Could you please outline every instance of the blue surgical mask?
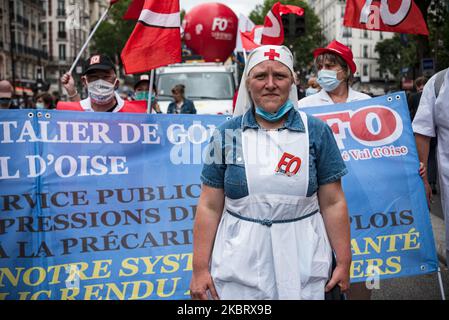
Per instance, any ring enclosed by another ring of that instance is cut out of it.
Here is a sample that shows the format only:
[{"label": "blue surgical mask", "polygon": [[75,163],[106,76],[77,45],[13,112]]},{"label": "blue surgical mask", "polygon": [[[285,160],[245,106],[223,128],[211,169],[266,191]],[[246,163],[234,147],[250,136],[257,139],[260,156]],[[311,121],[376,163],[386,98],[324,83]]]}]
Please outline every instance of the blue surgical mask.
[{"label": "blue surgical mask", "polygon": [[341,81],[337,79],[337,71],[323,69],[318,72],[318,76],[317,81],[320,86],[327,92],[333,91],[337,88]]},{"label": "blue surgical mask", "polygon": [[278,121],[293,108],[293,103],[289,100],[287,100],[285,104],[280,107],[278,111],[274,113],[270,113],[264,110],[260,107],[256,107],[256,114],[263,118],[265,120],[269,122],[274,122]]},{"label": "blue surgical mask", "polygon": [[305,96],[309,96],[317,93],[320,90],[310,87],[308,88],[307,88],[305,92]]},{"label": "blue surgical mask", "polygon": [[38,102],[36,102],[36,109],[45,109],[45,107],[44,103]]}]

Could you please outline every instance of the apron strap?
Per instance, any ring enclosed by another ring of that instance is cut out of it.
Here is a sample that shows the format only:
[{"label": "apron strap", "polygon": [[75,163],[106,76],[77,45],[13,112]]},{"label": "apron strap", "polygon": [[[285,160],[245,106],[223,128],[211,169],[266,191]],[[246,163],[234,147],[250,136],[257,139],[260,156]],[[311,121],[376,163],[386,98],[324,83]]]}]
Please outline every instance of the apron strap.
[{"label": "apron strap", "polygon": [[319,212],[319,208],[306,215],[292,219],[270,220],[272,219],[257,219],[246,217],[231,211],[227,209],[226,211],[231,215],[239,219],[251,222],[258,223],[265,226],[270,227],[273,225],[271,224],[280,223],[288,223],[297,221],[305,219],[310,217]]}]

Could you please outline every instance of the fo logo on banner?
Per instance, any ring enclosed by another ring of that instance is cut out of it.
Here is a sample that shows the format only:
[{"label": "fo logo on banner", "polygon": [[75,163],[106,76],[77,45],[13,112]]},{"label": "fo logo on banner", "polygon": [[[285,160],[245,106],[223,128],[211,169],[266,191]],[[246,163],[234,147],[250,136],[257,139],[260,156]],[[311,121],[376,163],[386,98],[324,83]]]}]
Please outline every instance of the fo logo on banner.
[{"label": "fo logo on banner", "polygon": [[296,174],[299,170],[301,166],[301,159],[298,157],[293,155],[286,152],[284,152],[275,170],[275,172],[287,175],[288,176],[292,176]]}]

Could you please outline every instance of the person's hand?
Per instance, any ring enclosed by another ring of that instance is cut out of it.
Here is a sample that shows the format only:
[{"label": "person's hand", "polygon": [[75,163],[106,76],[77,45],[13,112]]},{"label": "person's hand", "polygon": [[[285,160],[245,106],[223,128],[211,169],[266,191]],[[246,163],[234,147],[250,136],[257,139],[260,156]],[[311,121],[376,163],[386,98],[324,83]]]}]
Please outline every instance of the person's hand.
[{"label": "person's hand", "polygon": [[350,267],[337,264],[337,265],[332,274],[332,276],[325,288],[325,292],[329,292],[330,290],[334,288],[335,284],[339,286],[342,293],[343,293],[347,292],[350,286]]},{"label": "person's hand", "polygon": [[423,180],[424,179],[425,179],[427,174],[427,170],[423,163],[421,161],[419,164],[419,174]]},{"label": "person's hand", "polygon": [[158,113],[161,113],[161,110],[159,104],[156,102],[153,106],[154,110]]},{"label": "person's hand", "polygon": [[193,272],[191,281],[190,286],[190,295],[193,300],[208,300],[207,290],[215,301],[219,299],[219,298],[214,285],[210,272],[206,270],[206,271],[197,272]]},{"label": "person's hand", "polygon": [[423,163],[421,161],[419,164],[419,173],[424,183],[427,202],[427,203],[430,210],[430,205],[432,202],[432,189],[428,181],[427,176],[427,170]]},{"label": "person's hand", "polygon": [[61,78],[61,82],[62,84],[66,90],[68,95],[71,96],[75,95],[77,91],[75,86],[75,82],[74,79],[70,73],[65,73]]},{"label": "person's hand", "polygon": [[430,210],[430,204],[433,203],[432,195],[432,189],[427,179],[424,179],[424,183],[426,196],[428,207]]}]

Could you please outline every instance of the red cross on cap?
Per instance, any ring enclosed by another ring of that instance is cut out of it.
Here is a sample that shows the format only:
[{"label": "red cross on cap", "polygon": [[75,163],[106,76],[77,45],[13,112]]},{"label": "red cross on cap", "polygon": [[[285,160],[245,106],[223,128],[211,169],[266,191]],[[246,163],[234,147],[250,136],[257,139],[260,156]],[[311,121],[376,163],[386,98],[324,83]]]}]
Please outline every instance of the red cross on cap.
[{"label": "red cross on cap", "polygon": [[275,60],[275,57],[280,57],[280,54],[275,51],[274,49],[270,49],[270,50],[264,53],[264,56],[268,56],[269,58],[269,60]]}]

